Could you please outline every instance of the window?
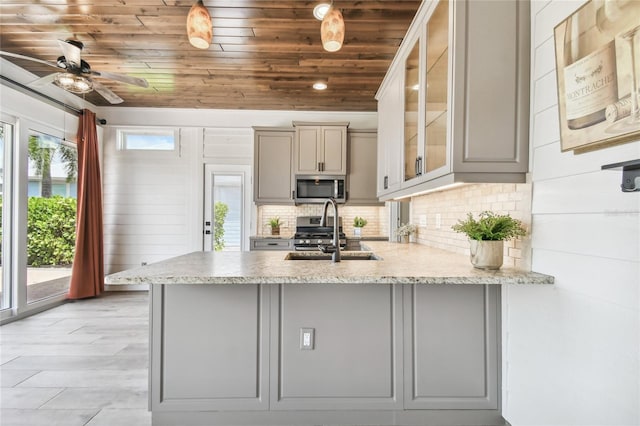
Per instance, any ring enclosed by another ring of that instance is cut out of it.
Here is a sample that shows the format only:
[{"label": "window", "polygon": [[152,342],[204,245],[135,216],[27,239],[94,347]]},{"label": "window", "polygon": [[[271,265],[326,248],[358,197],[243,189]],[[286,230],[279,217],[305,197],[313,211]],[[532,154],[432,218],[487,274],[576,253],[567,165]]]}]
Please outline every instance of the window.
[{"label": "window", "polygon": [[118,132],[118,149],[126,151],[176,151],[176,131],[172,129],[167,130],[159,129],[144,130],[120,129]]}]

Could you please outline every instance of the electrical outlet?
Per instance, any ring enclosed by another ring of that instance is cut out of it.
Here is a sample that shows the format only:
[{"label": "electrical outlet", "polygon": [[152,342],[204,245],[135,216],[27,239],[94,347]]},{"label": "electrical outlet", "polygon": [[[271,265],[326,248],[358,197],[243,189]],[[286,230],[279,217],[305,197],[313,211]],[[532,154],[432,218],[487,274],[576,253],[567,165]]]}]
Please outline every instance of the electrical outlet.
[{"label": "electrical outlet", "polygon": [[441,214],[436,214],[435,217],[435,228],[437,229],[441,229]]},{"label": "electrical outlet", "polygon": [[419,226],[422,227],[426,227],[427,225],[427,216],[425,215],[419,215]]},{"label": "electrical outlet", "polygon": [[314,350],[314,328],[300,328],[300,350]]}]

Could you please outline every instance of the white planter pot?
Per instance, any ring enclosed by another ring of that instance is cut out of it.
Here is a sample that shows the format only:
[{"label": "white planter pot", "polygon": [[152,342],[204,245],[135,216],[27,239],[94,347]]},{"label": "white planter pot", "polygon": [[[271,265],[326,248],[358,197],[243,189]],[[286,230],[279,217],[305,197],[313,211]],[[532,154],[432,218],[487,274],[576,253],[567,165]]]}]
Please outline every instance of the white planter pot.
[{"label": "white planter pot", "polygon": [[498,269],[503,265],[504,241],[486,241],[470,240],[470,258],[471,262],[475,268],[494,270]]},{"label": "white planter pot", "polygon": [[355,227],[353,228],[354,234],[354,236],[359,237],[361,236],[362,227]]}]

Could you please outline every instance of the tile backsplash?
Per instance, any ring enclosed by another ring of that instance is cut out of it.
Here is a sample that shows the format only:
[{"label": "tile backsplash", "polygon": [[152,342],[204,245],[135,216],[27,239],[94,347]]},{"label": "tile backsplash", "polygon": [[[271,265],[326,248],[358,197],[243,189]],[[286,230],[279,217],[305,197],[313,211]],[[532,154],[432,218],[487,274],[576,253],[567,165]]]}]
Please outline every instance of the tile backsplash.
[{"label": "tile backsplash", "polygon": [[[278,205],[262,205],[257,208],[257,235],[270,235],[271,229],[268,224],[269,219],[273,217],[278,216],[283,224],[280,229],[281,236],[291,236],[295,233],[296,221],[296,217],[301,216],[318,216],[322,214],[322,205],[318,204],[307,204],[298,206]],[[344,232],[348,236],[353,236],[353,220],[356,215],[365,218],[368,223],[362,230],[362,236],[367,237],[389,236],[388,221],[388,209],[383,206],[347,206],[339,205],[339,214],[342,218]],[[331,208],[328,215],[332,215]]]},{"label": "tile backsplash", "polygon": [[[411,222],[419,226],[415,242],[463,254],[469,254],[469,244],[466,235],[454,232],[451,228],[459,219],[464,219],[469,211],[476,216],[483,211],[490,210],[499,214],[507,214],[523,222],[528,231],[529,235],[520,239],[505,242],[505,249],[504,266],[510,266],[530,270],[531,258],[530,254],[531,248],[530,232],[531,228],[531,184],[469,184],[454,189],[431,193],[411,198]],[[426,226],[421,226],[420,220],[426,218]]]}]

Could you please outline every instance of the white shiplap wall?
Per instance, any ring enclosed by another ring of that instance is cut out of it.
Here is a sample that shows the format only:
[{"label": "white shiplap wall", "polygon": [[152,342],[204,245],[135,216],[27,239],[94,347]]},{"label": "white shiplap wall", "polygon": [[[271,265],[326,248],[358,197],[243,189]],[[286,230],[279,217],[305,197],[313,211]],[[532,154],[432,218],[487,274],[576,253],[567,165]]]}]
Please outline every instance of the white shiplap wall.
[{"label": "white shiplap wall", "polygon": [[117,127],[109,127],[105,134],[103,180],[105,252],[105,272],[108,274],[135,266],[139,266],[142,262],[151,263],[191,251],[189,236],[190,229],[188,220],[190,199],[189,184],[191,175],[189,158],[197,145],[182,143],[186,132],[180,132],[180,152],[134,152],[117,150]]},{"label": "white shiplap wall", "polygon": [[639,425],[640,419],[640,193],[621,193],[621,171],[601,171],[601,165],[640,158],[640,141],[577,155],[560,150],[553,37],[553,28],[581,5],[584,1],[532,1],[532,80],[531,145],[533,194],[532,207],[532,270],[556,276],[556,284],[551,287],[518,286],[503,288],[504,367],[503,382],[503,416],[514,425]]},{"label": "white shiplap wall", "polygon": [[[292,121],[350,121],[353,128],[364,129],[376,128],[376,113],[305,112],[301,111],[245,111],[136,108],[102,108],[100,113],[108,122],[105,133],[103,182],[104,188],[105,267],[107,274],[138,266],[143,262],[150,263],[202,249],[202,232],[205,164],[246,166],[253,164],[253,126],[283,127],[292,125]],[[163,153],[129,153],[117,150],[117,129],[132,128],[163,128],[178,129],[180,144],[179,155]],[[250,234],[256,234],[255,207],[251,206],[253,219]]]}]

